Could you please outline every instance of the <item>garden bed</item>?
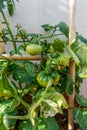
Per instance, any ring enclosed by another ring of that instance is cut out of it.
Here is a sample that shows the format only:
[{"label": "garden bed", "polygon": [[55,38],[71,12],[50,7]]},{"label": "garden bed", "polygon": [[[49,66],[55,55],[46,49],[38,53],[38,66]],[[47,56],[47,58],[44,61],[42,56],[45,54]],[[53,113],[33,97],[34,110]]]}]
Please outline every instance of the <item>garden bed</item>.
[{"label": "garden bed", "polygon": [[[55,118],[58,123],[60,127],[60,129],[58,130],[68,130],[68,111],[67,110],[63,110],[63,114],[58,113],[58,114],[55,115]],[[76,120],[74,118],[74,130],[82,130]]]}]

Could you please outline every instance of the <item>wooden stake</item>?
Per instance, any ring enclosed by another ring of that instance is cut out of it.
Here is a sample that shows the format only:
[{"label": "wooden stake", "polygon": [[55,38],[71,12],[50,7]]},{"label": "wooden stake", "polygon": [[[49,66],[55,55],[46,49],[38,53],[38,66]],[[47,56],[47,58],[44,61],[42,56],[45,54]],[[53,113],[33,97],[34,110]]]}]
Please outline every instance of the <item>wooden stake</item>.
[{"label": "wooden stake", "polygon": [[5,59],[6,58],[11,59],[9,58],[16,60],[33,60],[37,61],[41,59],[41,57],[39,56],[35,56],[25,55],[21,56],[16,54],[12,56],[11,56],[8,54],[2,54],[0,57],[0,59]]},{"label": "wooden stake", "polygon": [[[0,42],[0,53],[6,52],[5,51],[4,43],[2,42]],[[0,33],[2,29],[2,23],[0,21]],[[1,37],[0,36],[0,41],[3,41]]]},{"label": "wooden stake", "polygon": [[[69,0],[69,44],[70,44],[74,41],[76,37],[75,22],[75,10],[76,0]],[[72,113],[72,109],[69,109],[68,112],[68,130],[74,130],[74,121]],[[71,63],[70,61],[69,70],[70,74],[74,82],[75,82],[75,63],[73,60]],[[74,106],[74,96],[75,98],[74,93],[74,85],[73,87],[73,94],[72,95],[68,97],[68,103],[70,108],[73,108]]]}]

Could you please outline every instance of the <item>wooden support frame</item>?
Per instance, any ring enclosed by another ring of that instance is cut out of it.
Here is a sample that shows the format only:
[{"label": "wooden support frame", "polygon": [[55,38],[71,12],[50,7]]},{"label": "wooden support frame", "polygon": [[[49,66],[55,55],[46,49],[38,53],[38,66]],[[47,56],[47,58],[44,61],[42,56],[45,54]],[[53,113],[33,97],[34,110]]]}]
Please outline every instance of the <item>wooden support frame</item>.
[{"label": "wooden support frame", "polygon": [[23,55],[23,56],[15,54],[16,55],[11,56],[8,54],[2,54],[0,57],[0,59],[4,59],[4,57],[9,59],[10,57],[10,59],[19,60],[33,60],[37,61],[41,59],[41,57],[39,56],[35,56]]},{"label": "wooden support frame", "polygon": [[[3,53],[5,50],[4,43],[2,42],[0,42],[0,53]],[[2,24],[0,20],[0,33],[2,29]],[[2,38],[0,36],[0,41],[2,41]]]},{"label": "wooden support frame", "polygon": [[[76,35],[75,22],[75,18],[76,4],[76,0],[69,0],[69,44],[70,46],[75,39],[76,39]],[[72,113],[72,109],[68,109],[68,130],[74,130],[74,121]],[[73,60],[71,63],[70,61],[69,67],[69,71],[71,76],[73,80],[74,83],[75,81],[75,63]],[[72,95],[68,97],[68,103],[70,108],[74,108],[74,96],[75,98],[74,91],[75,90],[73,85],[73,94]]]}]

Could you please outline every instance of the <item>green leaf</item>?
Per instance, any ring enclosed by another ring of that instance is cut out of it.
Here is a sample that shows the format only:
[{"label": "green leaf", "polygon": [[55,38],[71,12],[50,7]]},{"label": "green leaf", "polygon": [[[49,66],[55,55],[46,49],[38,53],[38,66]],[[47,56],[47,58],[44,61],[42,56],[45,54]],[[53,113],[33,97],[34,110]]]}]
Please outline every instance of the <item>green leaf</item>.
[{"label": "green leaf", "polygon": [[9,14],[12,16],[14,12],[14,9],[15,5],[14,0],[8,0],[7,2],[7,6]]},{"label": "green leaf", "polygon": [[15,53],[15,51],[13,50],[11,51],[10,52],[10,56],[13,56]]},{"label": "green leaf", "polygon": [[59,126],[55,119],[53,117],[49,117],[47,118],[42,117],[39,119],[38,126],[38,130],[59,130]]},{"label": "green leaf", "polygon": [[55,26],[59,27],[59,29],[67,38],[69,35],[69,28],[65,22],[61,22],[57,25]]},{"label": "green leaf", "polygon": [[45,24],[40,27],[44,28],[45,31],[49,31],[53,30],[54,26],[52,26],[49,24]]},{"label": "green leaf", "polygon": [[24,121],[21,123],[20,124],[18,127],[18,130],[32,130],[32,125],[30,120],[25,120],[27,121]]},{"label": "green leaf", "polygon": [[21,83],[24,83],[29,84],[33,81],[35,80],[34,69],[35,71],[34,66],[34,64],[28,61],[19,61],[15,63],[19,66],[18,67],[17,70],[14,72],[13,77],[14,79]]},{"label": "green leaf", "polygon": [[2,12],[2,11],[5,7],[5,6],[4,2],[8,0],[0,0],[0,12]]},{"label": "green leaf", "polygon": [[87,109],[83,109],[75,108],[73,111],[73,115],[78,123],[82,129],[83,130],[87,130]]},{"label": "green leaf", "polygon": [[54,88],[50,88],[50,89],[46,94],[44,100],[43,98],[42,107],[44,115],[44,116],[48,117],[46,116],[53,116],[57,113],[62,113],[62,108],[63,108],[67,109],[68,107],[68,105],[63,95],[57,92]]},{"label": "green leaf", "polygon": [[81,106],[87,107],[87,99],[81,95],[78,94],[76,97],[76,99],[77,103]]},{"label": "green leaf", "polygon": [[18,49],[18,54],[22,55],[23,54],[25,53],[24,47],[23,46],[19,46]]},{"label": "green leaf", "polygon": [[2,73],[1,77],[0,78],[1,78],[0,83],[0,97],[4,97],[2,96],[7,97],[11,97],[18,94],[17,93],[17,92],[15,87],[8,77],[7,77],[6,73]]},{"label": "green leaf", "polygon": [[0,115],[0,130],[9,130],[8,126],[7,128],[6,128],[3,122],[3,115]]},{"label": "green leaf", "polygon": [[31,63],[26,63],[25,66],[25,68],[29,75],[33,77],[35,74],[34,75],[35,69],[35,68],[33,64]]},{"label": "green leaf", "polygon": [[8,77],[7,77],[6,73],[4,74],[3,72],[2,76],[2,80],[1,78],[2,83],[1,81],[3,89],[7,90],[9,94],[12,94],[9,96],[16,95],[17,95],[17,91],[15,87]]},{"label": "green leaf", "polygon": [[34,33],[32,33],[28,35],[31,36],[33,39],[38,37],[38,34]]},{"label": "green leaf", "polygon": [[17,106],[19,106],[20,102],[20,100],[13,99],[13,101],[12,101],[9,109],[11,112],[14,111]]},{"label": "green leaf", "polygon": [[73,91],[73,82],[72,77],[68,74],[66,78],[66,80],[64,84],[66,85],[66,92],[68,95],[72,95]]},{"label": "green leaf", "polygon": [[79,40],[87,45],[87,39],[80,34],[76,33],[76,38],[79,39]]},{"label": "green leaf", "polygon": [[2,101],[0,101],[0,130],[8,130],[14,128],[16,121],[17,120],[9,120],[6,118],[8,115],[12,115],[13,116],[17,114],[17,110],[15,109],[16,110],[11,112],[10,113],[9,108],[11,104],[12,100],[5,100],[7,101],[4,100]]}]

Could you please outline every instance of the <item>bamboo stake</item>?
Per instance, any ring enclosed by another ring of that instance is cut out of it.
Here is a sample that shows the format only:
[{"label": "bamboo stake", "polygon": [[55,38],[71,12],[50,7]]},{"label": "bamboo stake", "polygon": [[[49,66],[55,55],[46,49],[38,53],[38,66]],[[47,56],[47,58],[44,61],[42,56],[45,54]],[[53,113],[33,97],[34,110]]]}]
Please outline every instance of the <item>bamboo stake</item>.
[{"label": "bamboo stake", "polygon": [[[75,22],[75,10],[76,0],[69,0],[69,45],[74,41],[76,37]],[[69,109],[68,112],[68,130],[74,130],[74,121],[72,113],[72,109]],[[75,63],[73,60],[71,63],[70,61],[69,70],[70,74],[74,82],[75,82]],[[68,101],[69,107],[74,108],[74,96],[75,98],[74,91],[74,85],[73,88],[73,94],[72,95],[68,97]]]},{"label": "bamboo stake", "polygon": [[[0,53],[6,52],[5,51],[4,43],[2,42],[0,42]],[[0,20],[0,33],[2,29],[2,24]],[[2,38],[0,36],[0,41],[2,41]]]},{"label": "bamboo stake", "polygon": [[17,60],[40,60],[42,58],[39,56],[33,56],[25,55],[21,56],[16,54],[12,56],[11,56],[8,54],[2,54],[0,57],[0,59],[5,59],[5,58]]}]

